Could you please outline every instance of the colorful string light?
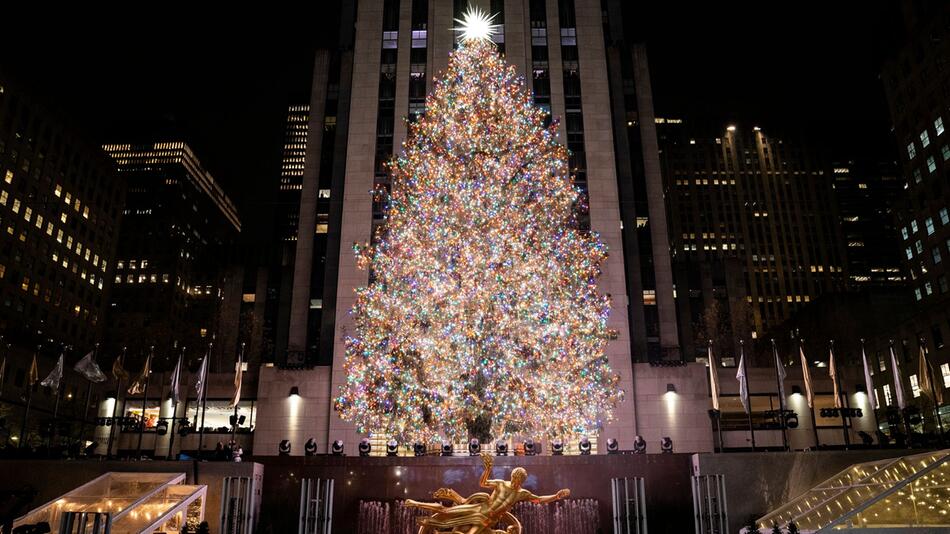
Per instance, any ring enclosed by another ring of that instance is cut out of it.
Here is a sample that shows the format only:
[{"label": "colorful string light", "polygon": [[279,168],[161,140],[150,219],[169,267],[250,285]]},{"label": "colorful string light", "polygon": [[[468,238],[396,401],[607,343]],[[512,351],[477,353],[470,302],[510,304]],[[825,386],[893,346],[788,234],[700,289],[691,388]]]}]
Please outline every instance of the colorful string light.
[{"label": "colorful string light", "polygon": [[487,39],[465,39],[451,55],[448,68],[426,100],[426,113],[411,125],[403,153],[391,163],[392,193],[377,192],[387,204],[386,220],[376,236],[375,245],[355,245],[359,267],[371,269],[371,284],[357,290],[354,332],[346,337],[345,380],[335,405],[342,418],[354,422],[361,432],[379,432],[407,443],[439,440],[465,441],[480,423],[496,438],[515,435],[569,439],[599,429],[622,396],[618,378],[611,370],[603,351],[614,332],[607,328],[610,299],[597,291],[597,280],[608,251],[596,233],[582,231],[575,216],[583,198],[569,174],[566,149],[556,141],[556,123],[545,128],[546,111],[534,106],[522,79],[507,65]]}]

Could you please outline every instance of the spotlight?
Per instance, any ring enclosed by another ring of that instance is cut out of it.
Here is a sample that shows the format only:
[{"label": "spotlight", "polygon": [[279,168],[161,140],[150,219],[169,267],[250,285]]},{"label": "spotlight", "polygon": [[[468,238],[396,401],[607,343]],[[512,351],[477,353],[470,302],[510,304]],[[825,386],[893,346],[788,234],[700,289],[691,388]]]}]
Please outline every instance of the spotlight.
[{"label": "spotlight", "polygon": [[468,448],[470,456],[479,456],[481,448],[479,440],[477,438],[473,438],[469,441]]},{"label": "spotlight", "polygon": [[162,436],[167,434],[168,430],[168,423],[166,420],[162,420],[157,423],[156,428],[156,434]]},{"label": "spotlight", "polygon": [[452,456],[454,451],[453,452],[453,447],[452,443],[448,442],[443,442],[441,448],[441,456]]},{"label": "spotlight", "polygon": [[294,386],[290,389],[289,396],[292,397],[299,397],[299,390],[298,386]]},{"label": "spotlight", "polygon": [[305,444],[305,456],[315,456],[317,452],[317,444],[314,438],[310,437]]},{"label": "spotlight", "polygon": [[496,456],[508,456],[508,444],[503,441],[498,441],[495,445]]},{"label": "spotlight", "polygon": [[358,448],[359,456],[364,457],[369,456],[372,448],[369,438],[364,438],[359,442]]},{"label": "spotlight", "polygon": [[416,442],[413,447],[414,456],[419,457],[425,456],[427,452],[427,448],[425,444]]},{"label": "spotlight", "polygon": [[636,435],[633,444],[633,450],[635,454],[645,454],[647,447],[647,443],[641,435]]},{"label": "spotlight", "polygon": [[663,437],[660,442],[661,453],[673,453],[673,443],[670,437]]},{"label": "spotlight", "polygon": [[619,443],[617,439],[613,438],[609,438],[606,443],[606,446],[608,454],[617,454],[619,451]]},{"label": "spotlight", "polygon": [[560,439],[552,442],[551,447],[552,451],[552,455],[560,456],[563,455],[564,448],[563,443]]},{"label": "spotlight", "polygon": [[528,439],[523,442],[524,451],[526,456],[533,456],[538,453],[538,449],[535,443],[532,439]]},{"label": "spotlight", "polygon": [[386,455],[393,457],[398,455],[398,442],[394,439],[392,439],[387,442],[386,447]]},{"label": "spotlight", "polygon": [[591,443],[588,437],[584,435],[578,444],[578,448],[581,455],[590,455],[591,451]]},{"label": "spotlight", "polygon": [[331,454],[335,456],[344,456],[344,442],[341,440],[335,440],[331,447]]},{"label": "spotlight", "polygon": [[179,435],[183,437],[187,436],[191,433],[192,429],[191,424],[187,420],[183,420],[180,424],[178,431]]},{"label": "spotlight", "polygon": [[279,456],[289,456],[291,452],[291,442],[286,439],[281,440],[278,446],[278,450]]},{"label": "spotlight", "polygon": [[785,419],[785,424],[786,428],[791,429],[799,428],[799,421],[797,413],[789,411],[790,412],[786,412]]}]

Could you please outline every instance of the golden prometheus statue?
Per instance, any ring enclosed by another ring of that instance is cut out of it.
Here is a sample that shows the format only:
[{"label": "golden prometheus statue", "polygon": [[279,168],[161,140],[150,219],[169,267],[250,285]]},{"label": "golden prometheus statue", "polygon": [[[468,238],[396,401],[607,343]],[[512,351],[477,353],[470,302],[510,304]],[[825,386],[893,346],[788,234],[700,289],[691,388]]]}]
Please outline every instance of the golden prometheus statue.
[{"label": "golden prometheus statue", "polygon": [[[406,500],[404,506],[436,512],[431,516],[419,519],[420,528],[417,534],[522,534],[522,527],[519,521],[508,511],[519,502],[526,501],[542,504],[565,498],[570,495],[570,489],[561,489],[556,494],[547,496],[538,496],[521,487],[527,476],[527,471],[519,466],[512,471],[510,481],[490,479],[493,462],[491,455],[483,453],[482,458],[485,469],[479,481],[479,486],[492,490],[490,494],[482,492],[473,494],[466,499],[452,489],[442,488],[433,493],[433,498],[442,501],[452,501],[451,505]],[[497,530],[493,527],[499,524],[507,525],[506,530]]]}]

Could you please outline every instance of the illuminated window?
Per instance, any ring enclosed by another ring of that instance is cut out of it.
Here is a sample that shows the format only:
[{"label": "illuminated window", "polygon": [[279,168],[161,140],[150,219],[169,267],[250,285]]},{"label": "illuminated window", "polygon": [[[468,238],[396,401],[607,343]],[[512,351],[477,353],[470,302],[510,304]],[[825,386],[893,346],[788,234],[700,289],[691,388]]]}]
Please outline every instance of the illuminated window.
[{"label": "illuminated window", "polygon": [[54,192],[54,193],[57,197],[61,197],[62,193],[62,188],[60,185],[56,185]]},{"label": "illuminated window", "polygon": [[67,215],[64,211],[64,213],[61,213],[61,217],[60,218],[61,222],[65,224],[67,221]]},{"label": "illuminated window", "polygon": [[[944,388],[950,388],[950,363],[943,363],[940,367],[941,372],[943,380]],[[0,277],[2,277],[2,271],[0,271]]]},{"label": "illuminated window", "polygon": [[875,409],[881,408],[880,407],[880,401],[878,391],[879,390],[875,389],[874,392]]},{"label": "illuminated window", "polygon": [[24,219],[28,222],[30,222],[32,217],[32,212],[33,212],[32,208],[28,207],[24,210]]},{"label": "illuminated window", "polygon": [[330,190],[328,189],[319,189],[318,192],[318,198],[330,198]]},{"label": "illuminated window", "polygon": [[919,168],[915,168],[912,172],[914,180],[914,183],[920,183],[922,180],[922,174],[920,169]]},{"label": "illuminated window", "polygon": [[929,134],[927,130],[923,130],[919,135],[920,140],[923,148],[926,148],[930,143]]},{"label": "illuminated window", "polygon": [[912,142],[907,145],[907,149],[908,157],[911,160],[915,158],[916,154],[916,148],[913,142]]},{"label": "illuminated window", "polygon": [[918,240],[915,243],[916,254],[922,254],[923,252],[922,240]]},{"label": "illuminated window", "polygon": [[911,229],[911,233],[916,233],[918,230],[919,229],[916,220],[912,220],[910,225]]},{"label": "illuminated window", "polygon": [[928,296],[932,295],[933,291],[931,282],[927,281],[929,282],[925,282],[925,292],[927,296]]},{"label": "illuminated window", "polygon": [[52,236],[53,230],[54,228],[52,223],[47,223],[46,234]]},{"label": "illuminated window", "polygon": [[947,208],[943,208],[939,210],[939,216],[942,224],[946,225],[946,224],[950,223],[950,212]]},{"label": "illuminated window", "polygon": [[932,217],[929,217],[925,219],[925,226],[927,233],[928,236],[934,234],[935,230],[934,222]]},{"label": "illuminated window", "polygon": [[915,288],[914,291],[915,295],[915,299],[918,301],[922,300],[922,293],[920,288]]},{"label": "illuminated window", "polygon": [[941,251],[940,253],[940,248],[936,247],[932,249],[932,255],[934,263],[935,264],[939,264],[942,260]]},{"label": "illuminated window", "polygon": [[57,235],[56,239],[58,243],[62,243],[64,233],[65,232],[61,229],[57,231]]},{"label": "illuminated window", "polygon": [[889,406],[890,405],[892,404],[892,398],[891,394],[890,385],[886,383],[883,387],[884,394],[885,400],[885,404]]},{"label": "illuminated window", "polygon": [[71,203],[72,199],[71,193],[66,192],[64,198],[64,202],[68,205],[72,204]]},{"label": "illuminated window", "polygon": [[935,172],[936,168],[936,164],[935,159],[933,156],[929,156],[926,161],[928,170],[931,173]]},{"label": "illuminated window", "polygon": [[912,373],[909,378],[913,397],[916,398],[920,397],[921,393],[917,375]]},{"label": "illuminated window", "polygon": [[936,133],[937,136],[941,136],[944,131],[944,125],[942,117],[938,117],[938,118],[934,120],[934,125]]},{"label": "illuminated window", "polygon": [[21,203],[18,199],[14,199],[12,207],[12,211],[15,213],[19,213]]},{"label": "illuminated window", "polygon": [[12,183],[13,177],[13,173],[11,170],[7,170],[4,177],[4,181],[9,184],[10,183]]},{"label": "illuminated window", "polygon": [[656,296],[656,290],[643,290],[643,301],[644,305],[653,306],[657,305]]},{"label": "illuminated window", "polygon": [[256,295],[253,293],[246,293],[242,294],[242,302],[249,303],[254,303],[256,299]]}]

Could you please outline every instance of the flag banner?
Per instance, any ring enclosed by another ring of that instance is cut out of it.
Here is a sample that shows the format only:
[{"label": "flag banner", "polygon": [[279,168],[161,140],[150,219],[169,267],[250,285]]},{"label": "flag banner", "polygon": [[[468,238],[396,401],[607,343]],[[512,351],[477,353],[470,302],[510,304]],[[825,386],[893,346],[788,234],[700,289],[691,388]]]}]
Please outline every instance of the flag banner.
[{"label": "flag banner", "polygon": [[140,373],[128,388],[128,395],[138,395],[144,392],[149,379],[150,371],[150,363],[152,355],[149,354]]},{"label": "flag banner", "polygon": [[805,387],[807,404],[809,408],[814,408],[814,394],[810,371],[806,357],[804,353],[803,347],[800,346],[800,356],[803,372],[803,379]]},{"label": "flag banner", "polygon": [[231,409],[237,407],[241,398],[241,393],[243,369],[243,348],[239,353],[235,367],[234,386],[235,390],[230,405]]},{"label": "flag banner", "polygon": [[784,385],[784,381],[786,378],[787,374],[781,361],[778,354],[777,349],[773,342],[773,350],[778,382],[779,401],[780,409],[785,409],[786,403],[786,397]]},{"label": "flag banner", "polygon": [[720,397],[720,389],[718,373],[718,366],[713,353],[712,344],[708,348],[708,354],[710,378],[710,383],[712,406],[713,410],[720,410],[719,395]]},{"label": "flag banner", "polygon": [[877,407],[875,401],[874,386],[865,350],[862,345],[862,359],[866,392],[869,398],[868,402],[871,407],[876,409]]},{"label": "flag banner", "polygon": [[94,351],[90,351],[80,360],[74,365],[74,370],[78,372],[91,382],[98,383],[104,382],[107,378],[95,361],[94,356]]},{"label": "flag banner", "polygon": [[833,348],[829,349],[829,377],[831,378],[833,385],[834,403],[834,407],[838,409],[844,408],[841,399],[839,380],[837,373],[835,358]]},{"label": "flag banner", "polygon": [[740,400],[746,413],[750,413],[750,411],[748,381],[745,373],[744,356],[744,350],[741,350],[741,355],[736,378],[739,382],[739,390]]},{"label": "flag banner", "polygon": [[931,398],[936,406],[940,406],[943,402],[943,388],[937,383],[933,368],[930,363],[923,345],[921,345],[919,351],[919,385],[921,392]]},{"label": "flag banner", "polygon": [[181,375],[182,357],[180,354],[171,376],[170,388],[169,395],[170,393],[170,398],[175,405],[180,401],[180,392],[179,387]]},{"label": "flag banner", "polygon": [[890,351],[892,370],[894,379],[895,393],[895,399],[899,408],[903,411],[906,407],[906,401],[900,373],[901,373],[893,346],[891,346]]},{"label": "flag banner", "polygon": [[39,381],[38,368],[36,354],[34,354],[28,377],[28,383],[31,387]]},{"label": "flag banner", "polygon": [[42,386],[50,388],[54,390],[58,390],[63,375],[64,359],[64,354],[61,353],[56,365],[49,375],[40,383]]},{"label": "flag banner", "polygon": [[116,380],[127,381],[129,380],[130,376],[123,366],[124,351],[122,355],[117,356],[113,363],[112,368],[112,375]]},{"label": "flag banner", "polygon": [[210,355],[210,351],[202,360],[199,370],[198,377],[195,386],[197,397],[199,403],[203,400],[204,392],[206,386],[208,365],[208,360]]}]

